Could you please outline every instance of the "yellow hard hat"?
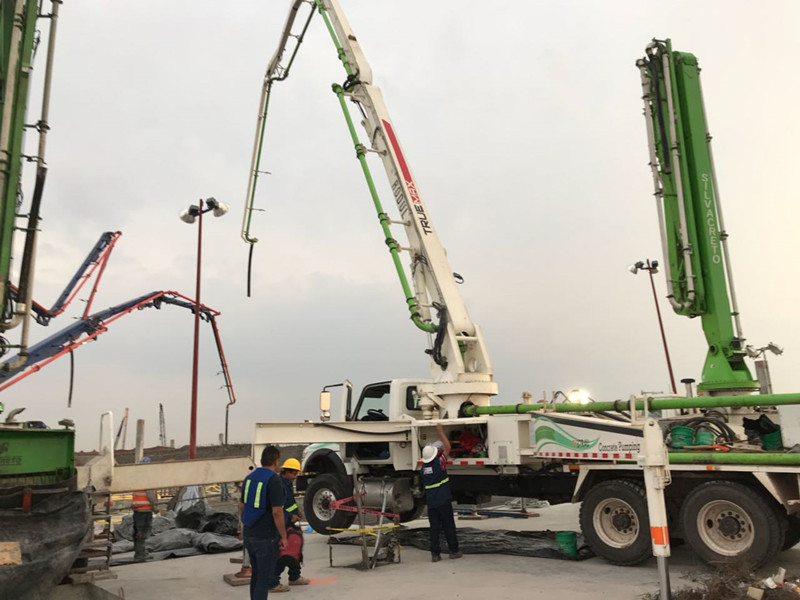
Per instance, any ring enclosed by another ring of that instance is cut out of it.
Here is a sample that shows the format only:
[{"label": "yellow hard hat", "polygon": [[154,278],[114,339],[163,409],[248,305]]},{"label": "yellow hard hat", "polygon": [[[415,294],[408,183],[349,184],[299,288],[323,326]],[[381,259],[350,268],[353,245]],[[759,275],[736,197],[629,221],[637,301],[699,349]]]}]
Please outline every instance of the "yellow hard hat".
[{"label": "yellow hard hat", "polygon": [[297,471],[301,471],[301,464],[296,458],[290,458],[285,461],[281,467],[281,469],[288,469]]}]

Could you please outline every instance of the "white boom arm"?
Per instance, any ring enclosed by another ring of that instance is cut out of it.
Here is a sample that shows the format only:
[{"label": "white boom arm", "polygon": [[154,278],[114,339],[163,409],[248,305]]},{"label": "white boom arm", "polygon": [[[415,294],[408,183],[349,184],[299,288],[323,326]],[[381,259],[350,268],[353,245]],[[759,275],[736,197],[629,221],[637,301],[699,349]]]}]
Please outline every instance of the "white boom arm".
[{"label": "white boom arm", "polygon": [[[379,89],[372,84],[372,71],[350,26],[337,0],[314,0],[339,48],[339,55],[349,75],[343,94],[359,106],[370,146],[365,152],[376,152],[382,160],[409,244],[410,264],[417,312],[422,325],[432,323],[431,308],[437,310],[439,321],[431,363],[433,386],[420,390],[421,404],[431,417],[434,407],[439,407],[440,416],[457,417],[459,406],[467,401],[477,405],[488,405],[490,396],[497,394],[497,386],[493,379],[493,370],[480,329],[470,318],[430,215],[414,178]],[[286,27],[291,28],[297,4],[295,0]],[[282,55],[279,47],[276,57]],[[382,222],[388,221],[384,214]]]}]

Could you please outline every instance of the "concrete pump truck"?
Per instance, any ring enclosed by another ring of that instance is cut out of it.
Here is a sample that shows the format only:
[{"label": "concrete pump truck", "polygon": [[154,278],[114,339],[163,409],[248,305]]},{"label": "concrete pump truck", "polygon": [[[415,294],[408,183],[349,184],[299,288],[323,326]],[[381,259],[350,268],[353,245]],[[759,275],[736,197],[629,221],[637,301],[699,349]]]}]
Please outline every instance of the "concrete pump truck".
[{"label": "concrete pump truck", "polygon": [[[489,401],[498,391],[480,327],[470,319],[431,218],[365,56],[337,0],[295,1],[292,5],[278,46],[264,77],[241,237],[253,247],[251,228],[269,101],[275,84],[286,79],[315,12],[321,15],[345,70],[345,82],[333,85],[414,325],[429,335],[430,380],[397,379],[367,385],[355,396],[350,381],[323,388],[320,398],[321,419],[315,423],[257,423],[254,435],[254,456],[268,443],[307,443],[303,459],[306,516],[315,531],[326,534],[351,525],[355,514],[337,509],[342,499],[358,495],[366,507],[390,509],[406,521],[421,514],[424,493],[417,472],[423,446],[436,439],[435,425],[442,424],[454,447],[448,472],[454,495],[461,502],[478,503],[495,494],[582,503],[580,523],[587,542],[596,553],[615,564],[632,565],[647,559],[657,541],[649,520],[644,473],[648,460],[644,433],[646,418],[654,411],[675,410],[676,417],[661,419],[662,453],[669,464],[664,493],[671,535],[686,539],[697,554],[708,562],[741,558],[757,565],[800,540],[800,521],[794,515],[800,505],[800,455],[742,447],[741,428],[727,422],[728,412],[774,413],[773,407],[799,403],[800,394],[756,396],[758,386],[745,365],[741,333],[732,334],[725,275],[724,234],[719,214],[695,61],[691,55],[672,51],[667,42],[651,45],[640,64],[651,140],[651,162],[661,208],[659,212],[669,266],[670,301],[681,314],[701,315],[710,344],[699,397],[641,397],[591,404],[549,401],[494,405]],[[370,159],[377,159],[387,175],[399,217],[390,217],[378,195],[370,170]],[[357,108],[367,141],[360,140],[349,108]],[[341,387],[340,409],[331,418],[332,387]],[[403,247],[392,232],[392,226],[402,226],[408,242]],[[784,422],[785,440],[796,434],[797,424]]]}]

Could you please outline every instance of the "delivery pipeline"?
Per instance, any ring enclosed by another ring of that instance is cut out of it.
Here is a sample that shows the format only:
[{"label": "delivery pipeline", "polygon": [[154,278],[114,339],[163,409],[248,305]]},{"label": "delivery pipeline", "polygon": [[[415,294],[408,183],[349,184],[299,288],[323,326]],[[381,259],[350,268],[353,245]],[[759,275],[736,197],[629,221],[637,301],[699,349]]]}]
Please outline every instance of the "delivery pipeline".
[{"label": "delivery pipeline", "polygon": [[762,465],[769,465],[800,466],[800,454],[794,453],[760,452],[669,452],[669,464],[702,464],[707,465],[711,464]]},{"label": "delivery pipeline", "polygon": [[[651,410],[706,408],[772,406],[800,404],[800,394],[744,395],[731,396],[658,398],[649,399],[647,406]],[[569,413],[585,412],[617,412],[630,410],[632,403],[626,399],[609,402],[543,404],[526,404],[487,406],[466,405],[462,409],[462,414],[468,417],[498,414],[516,414],[528,412],[545,411]],[[644,410],[645,403],[643,399],[636,399],[635,404],[636,410]]]}]

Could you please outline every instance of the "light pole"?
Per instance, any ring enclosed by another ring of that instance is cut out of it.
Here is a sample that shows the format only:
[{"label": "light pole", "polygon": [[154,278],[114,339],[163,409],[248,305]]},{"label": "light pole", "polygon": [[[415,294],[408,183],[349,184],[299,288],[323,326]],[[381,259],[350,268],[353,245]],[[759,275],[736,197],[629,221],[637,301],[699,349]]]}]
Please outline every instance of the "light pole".
[{"label": "light pole", "polygon": [[218,202],[215,198],[211,197],[203,201],[199,200],[197,205],[192,205],[180,213],[181,220],[192,225],[196,220],[198,224],[197,264],[196,271],[195,317],[194,324],[193,356],[191,402],[189,459],[195,459],[197,447],[196,433],[197,425],[197,400],[199,341],[201,274],[202,232],[203,214],[213,210],[214,217],[222,217],[229,209],[228,205]]},{"label": "light pole", "polygon": [[645,261],[639,261],[628,267],[629,271],[633,274],[637,274],[638,272],[643,270],[649,273],[652,291],[663,345],[669,374],[672,393],[677,395],[677,390],[673,373],[666,337],[655,287],[653,274],[658,272],[658,261],[655,260],[651,261],[648,259]]}]

